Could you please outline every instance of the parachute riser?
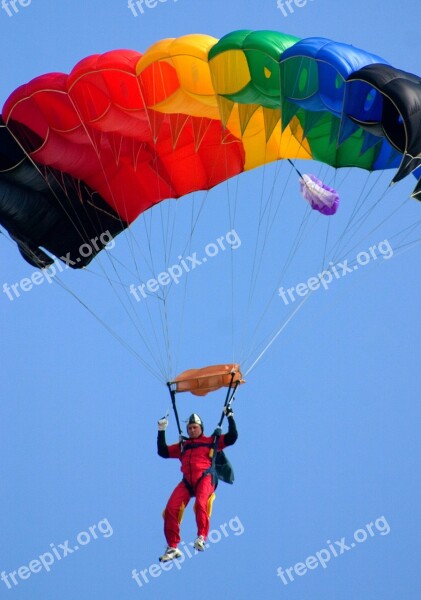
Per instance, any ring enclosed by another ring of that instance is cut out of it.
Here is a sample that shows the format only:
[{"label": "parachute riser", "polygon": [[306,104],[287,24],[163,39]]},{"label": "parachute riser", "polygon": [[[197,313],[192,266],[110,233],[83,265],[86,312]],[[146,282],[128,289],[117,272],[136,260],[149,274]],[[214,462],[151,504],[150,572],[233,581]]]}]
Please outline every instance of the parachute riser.
[{"label": "parachute riser", "polygon": [[234,370],[231,374],[231,380],[227,392],[222,413],[219,421],[217,427],[221,428],[225,415],[225,409],[230,407],[235,395],[237,388],[240,383],[237,379],[233,387],[233,382],[235,375]]},{"label": "parachute riser", "polygon": [[184,436],[183,435],[181,427],[178,413],[176,403],[176,391],[171,387],[171,383],[168,382],[167,385],[171,397],[171,401],[174,414],[180,438],[180,442]]},{"label": "parachute riser", "polygon": [[[230,407],[235,395],[238,386],[241,381],[236,381],[233,385],[234,378],[236,373],[233,371],[231,374],[231,380],[228,387],[220,419],[217,425],[217,428],[221,428],[225,415],[225,409]],[[177,408],[176,399],[176,390],[172,388],[172,384],[169,382],[167,382],[167,386],[170,394],[172,407],[176,422],[180,439],[180,440],[184,439],[183,432],[181,426]]]}]

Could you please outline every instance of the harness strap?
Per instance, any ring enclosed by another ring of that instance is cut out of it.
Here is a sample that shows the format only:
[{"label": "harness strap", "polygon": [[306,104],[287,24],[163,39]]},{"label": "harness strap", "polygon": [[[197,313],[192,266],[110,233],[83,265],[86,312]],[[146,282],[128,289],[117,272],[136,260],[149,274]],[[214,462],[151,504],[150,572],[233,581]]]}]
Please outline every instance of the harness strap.
[{"label": "harness strap", "polygon": [[186,451],[192,449],[203,447],[213,448],[213,442],[211,443],[199,442],[194,444],[188,441],[186,441],[183,445],[181,451],[182,455]]},{"label": "harness strap", "polygon": [[[195,489],[187,480],[183,475],[182,484],[183,482],[188,491],[191,497],[194,497],[195,495]],[[197,485],[196,483],[196,485],[195,488]]]},{"label": "harness strap", "polygon": [[196,493],[196,489],[201,480],[208,475],[211,475],[212,479],[212,483],[216,489],[218,482],[218,478],[216,473],[215,462],[217,450],[219,439],[221,434],[217,433],[212,443],[202,443],[192,444],[187,442],[183,445],[181,450],[182,454],[187,450],[196,448],[201,447],[207,447],[211,448],[209,455],[210,454],[212,461],[210,466],[205,470],[197,481],[194,487],[189,483],[185,477],[183,477],[182,481],[186,487],[192,497],[194,497]]},{"label": "harness strap", "polygon": [[216,489],[218,484],[218,479],[216,475],[216,471],[212,471],[212,466],[205,470],[197,481],[193,487],[183,475],[182,482],[185,486],[190,494],[191,497],[195,497],[196,493],[196,489],[198,485],[206,476],[210,474],[212,478],[212,484],[214,485],[214,489]]}]

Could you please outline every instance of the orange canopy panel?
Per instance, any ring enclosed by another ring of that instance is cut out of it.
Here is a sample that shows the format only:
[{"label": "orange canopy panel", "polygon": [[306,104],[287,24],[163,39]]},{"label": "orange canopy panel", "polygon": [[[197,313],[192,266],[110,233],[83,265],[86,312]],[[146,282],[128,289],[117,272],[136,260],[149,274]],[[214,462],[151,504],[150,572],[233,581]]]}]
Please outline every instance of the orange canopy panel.
[{"label": "orange canopy panel", "polygon": [[[237,364],[217,365],[209,366],[198,369],[191,369],[183,372],[176,377],[171,383],[176,384],[176,392],[190,392],[195,395],[200,396],[204,396],[209,392],[218,390],[222,387],[227,387],[234,382],[244,383],[238,363]],[[235,373],[233,379],[230,374]]]}]

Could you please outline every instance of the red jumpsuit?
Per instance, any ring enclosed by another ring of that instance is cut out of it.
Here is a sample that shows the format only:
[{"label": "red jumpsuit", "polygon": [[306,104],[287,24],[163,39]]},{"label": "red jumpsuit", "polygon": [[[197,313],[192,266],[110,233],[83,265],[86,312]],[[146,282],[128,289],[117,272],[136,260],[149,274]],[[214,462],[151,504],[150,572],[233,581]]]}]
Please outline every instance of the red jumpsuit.
[{"label": "red jumpsuit", "polygon": [[[209,531],[209,523],[215,487],[212,483],[212,478],[210,474],[202,477],[203,472],[211,466],[210,452],[215,438],[202,435],[194,439],[188,439],[184,442],[182,451],[179,443],[167,446],[165,440],[165,432],[161,430],[158,434],[158,454],[165,458],[178,458],[181,462],[181,471],[187,484],[182,481],[176,486],[169,499],[164,512],[164,531],[168,546],[176,548],[180,541],[180,525],[184,510],[192,497],[191,490],[193,490],[196,498],[195,509],[197,528],[197,535],[206,538]],[[229,417],[229,433],[220,436],[217,450],[221,451],[226,447],[235,443],[237,436],[236,426],[233,417]]]}]

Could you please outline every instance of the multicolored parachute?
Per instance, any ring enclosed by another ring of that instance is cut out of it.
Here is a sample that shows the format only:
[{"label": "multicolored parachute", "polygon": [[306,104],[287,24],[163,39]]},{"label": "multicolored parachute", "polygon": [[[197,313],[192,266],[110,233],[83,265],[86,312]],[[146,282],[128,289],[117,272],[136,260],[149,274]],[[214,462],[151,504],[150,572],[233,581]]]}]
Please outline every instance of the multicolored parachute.
[{"label": "multicolored parachute", "polygon": [[[88,57],[77,64],[69,75],[58,73],[43,75],[14,91],[3,107],[0,176],[0,220],[32,263],[44,266],[49,262],[40,247],[59,256],[67,255],[101,229],[117,234],[143,212],[164,199],[181,197],[193,191],[208,189],[240,173],[280,159],[313,159],[335,167],[351,166],[371,170],[395,169],[394,183],[421,166],[421,78],[389,66],[383,59],[353,47],[321,38],[300,39],[273,31],[236,31],[219,40],[205,35],[191,35],[157,42],[142,55],[135,51],[119,50]],[[86,266],[100,248],[83,261],[74,262],[74,268]],[[421,186],[419,182],[412,196],[421,198]]]},{"label": "multicolored parachute", "polygon": [[[118,216],[101,197],[82,182],[63,172],[34,163],[12,135],[0,117],[0,222],[8,231],[11,237],[15,240],[22,255],[32,266],[47,267],[53,263],[53,259],[39,248],[43,245],[56,256],[68,261],[69,266],[85,266],[107,243],[101,241],[103,232],[108,231],[111,237],[122,231],[124,225]],[[88,258],[80,255],[79,248],[86,243],[90,244],[91,250]],[[92,240],[98,240],[96,246],[92,246]],[[33,139],[33,132],[28,132]]]}]

